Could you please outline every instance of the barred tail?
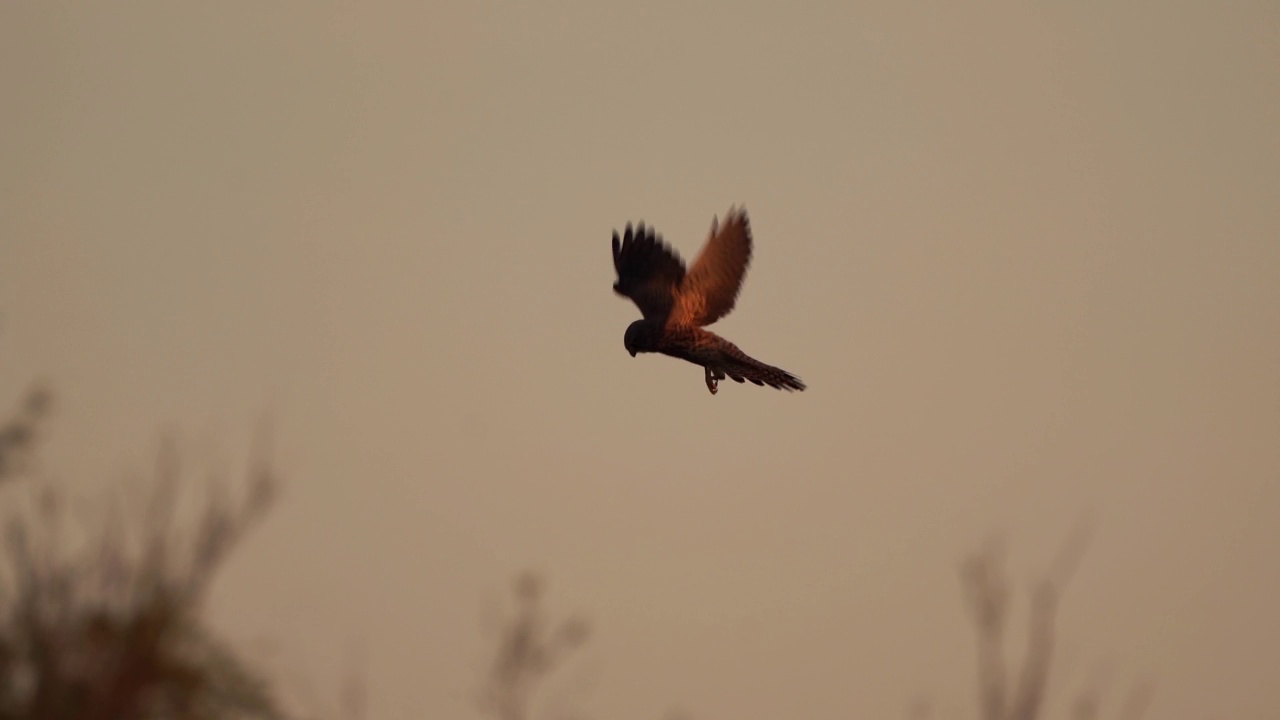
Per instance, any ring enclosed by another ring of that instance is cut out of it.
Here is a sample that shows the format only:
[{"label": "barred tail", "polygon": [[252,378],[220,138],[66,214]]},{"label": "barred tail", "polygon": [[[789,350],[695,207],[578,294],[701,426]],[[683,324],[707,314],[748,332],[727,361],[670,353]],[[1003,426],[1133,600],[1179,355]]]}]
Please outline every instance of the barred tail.
[{"label": "barred tail", "polygon": [[774,388],[790,391],[802,391],[806,389],[805,384],[797,377],[779,368],[761,362],[751,357],[732,345],[725,353],[725,363],[720,369],[725,375],[739,383],[749,381],[759,386],[767,385]]}]

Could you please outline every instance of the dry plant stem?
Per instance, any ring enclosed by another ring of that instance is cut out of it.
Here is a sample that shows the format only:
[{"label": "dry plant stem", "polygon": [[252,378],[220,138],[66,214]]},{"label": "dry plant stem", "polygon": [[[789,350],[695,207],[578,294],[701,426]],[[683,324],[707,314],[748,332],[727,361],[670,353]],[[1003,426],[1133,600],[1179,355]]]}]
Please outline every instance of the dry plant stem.
[{"label": "dry plant stem", "polygon": [[1003,567],[1004,549],[1003,544],[992,542],[962,564],[962,585],[977,636],[979,700],[981,716],[984,720],[1036,720],[1042,716],[1054,649],[1056,623],[1059,598],[1078,566],[1091,534],[1092,526],[1086,519],[1079,524],[1062,548],[1049,572],[1032,588],[1026,653],[1011,692],[1005,653],[1005,635],[1009,614],[1009,590]]},{"label": "dry plant stem", "polygon": [[529,720],[533,695],[546,678],[563,663],[569,654],[583,644],[589,635],[589,629],[582,620],[573,617],[554,625],[547,621],[541,606],[543,589],[541,580],[529,573],[518,578],[514,588],[516,610],[503,632],[487,683],[481,694],[481,709],[501,720]]}]

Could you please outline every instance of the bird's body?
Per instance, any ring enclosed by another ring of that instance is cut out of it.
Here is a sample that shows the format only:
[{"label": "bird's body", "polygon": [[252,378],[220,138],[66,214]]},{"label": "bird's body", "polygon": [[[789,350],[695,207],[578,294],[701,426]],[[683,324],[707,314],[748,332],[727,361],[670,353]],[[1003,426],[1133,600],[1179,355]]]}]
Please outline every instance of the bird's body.
[{"label": "bird's body", "polygon": [[805,390],[802,380],[785,371],[753,359],[734,344],[703,328],[732,311],[752,254],[752,240],[746,212],[730,209],[723,226],[713,219],[710,237],[691,270],[686,271],[682,261],[653,230],[641,223],[635,232],[628,223],[623,236],[613,235],[614,262],[618,277],[614,291],[633,300],[645,317],[630,324],[624,336],[624,346],[633,356],[643,352],[660,353],[703,367],[708,390],[715,395],[719,380],[728,377],[740,383],[747,381],[786,390]]}]

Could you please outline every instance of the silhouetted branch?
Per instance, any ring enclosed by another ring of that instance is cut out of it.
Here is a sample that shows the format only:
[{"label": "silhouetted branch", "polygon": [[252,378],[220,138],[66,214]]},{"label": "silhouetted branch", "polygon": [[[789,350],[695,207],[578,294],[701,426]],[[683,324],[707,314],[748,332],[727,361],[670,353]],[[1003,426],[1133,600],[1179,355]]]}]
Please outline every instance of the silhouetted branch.
[{"label": "silhouetted branch", "polygon": [[[1009,592],[1003,569],[1004,543],[992,542],[962,564],[962,586],[977,634],[978,654],[978,677],[981,717],[985,720],[1036,720],[1042,715],[1054,651],[1059,598],[1078,567],[1091,535],[1093,524],[1086,518],[1078,526],[1061,548],[1049,570],[1031,591],[1026,652],[1010,697],[1008,672],[1005,661],[1005,638],[1009,609]],[[1088,712],[1087,706],[1081,705],[1077,712]]]},{"label": "silhouetted branch", "polygon": [[31,456],[42,424],[51,409],[52,396],[47,389],[38,386],[29,391],[18,410],[12,418],[0,425],[0,481],[12,478],[24,471]]},{"label": "silhouetted branch", "polygon": [[[977,634],[979,699],[982,720],[1037,720],[1045,715],[1045,702],[1055,648],[1056,623],[1060,600],[1081,562],[1094,530],[1093,517],[1084,515],[1057,553],[1047,572],[1031,589],[1026,652],[1009,700],[1004,638],[1009,610],[1009,593],[1003,565],[1004,544],[993,541],[964,561],[961,567],[962,589]],[[1101,715],[1101,690],[1095,683],[1076,694],[1070,712],[1074,720],[1097,720]],[[1143,683],[1132,690],[1119,712],[1120,720],[1137,720],[1145,711],[1151,697],[1151,686]]]},{"label": "silhouetted branch", "polygon": [[528,720],[532,697],[540,682],[561,665],[566,656],[586,642],[590,631],[585,621],[573,617],[553,625],[544,616],[541,604],[544,589],[542,581],[534,575],[526,574],[518,578],[513,589],[516,611],[504,630],[488,681],[481,693],[481,709],[501,720]]},{"label": "silhouetted branch", "polygon": [[1004,660],[1004,634],[1007,622],[1008,606],[1008,589],[1003,572],[1003,545],[993,541],[981,552],[969,558],[962,566],[962,584],[974,624],[978,634],[977,642],[980,706],[983,720],[1005,720],[1006,692],[1006,672]]}]

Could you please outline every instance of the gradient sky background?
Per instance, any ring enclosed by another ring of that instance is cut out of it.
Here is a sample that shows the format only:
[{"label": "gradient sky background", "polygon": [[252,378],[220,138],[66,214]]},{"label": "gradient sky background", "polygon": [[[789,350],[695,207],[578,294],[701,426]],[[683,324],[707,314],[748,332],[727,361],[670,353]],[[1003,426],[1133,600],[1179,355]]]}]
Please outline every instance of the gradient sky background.
[{"label": "gradient sky background", "polygon": [[[944,717],[974,717],[972,633],[960,602],[956,563],[993,531],[1008,533],[1014,577],[1031,582],[1083,512],[1094,512],[1098,531],[1065,601],[1054,705],[1098,672],[1110,672],[1116,697],[1140,677],[1158,683],[1149,718],[1277,717],[1280,701],[1280,107],[1280,5],[1274,2],[1000,3],[608,3],[582,0],[519,4],[446,2],[6,2],[0,6],[0,401],[11,405],[33,378],[49,379],[60,399],[45,469],[86,489],[148,462],[162,428],[179,427],[194,459],[241,460],[259,420],[270,412],[287,485],[280,507],[226,569],[210,606],[216,624],[267,659],[292,689],[307,679],[327,702],[353,648],[361,648],[372,718],[466,717],[489,647],[479,620],[522,567],[548,573],[554,607],[585,612],[597,633],[562,685],[592,717],[657,720],[673,707],[707,719],[900,717],[913,698],[931,696]],[[748,206],[756,236],[756,256],[735,313],[713,326],[752,354],[799,374],[811,389],[798,395],[730,383],[711,398],[696,366],[623,351],[623,330],[639,313],[611,292],[610,232],[628,221],[650,221],[688,259],[732,202]]]}]

